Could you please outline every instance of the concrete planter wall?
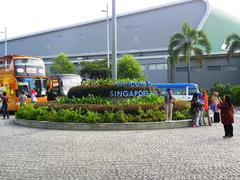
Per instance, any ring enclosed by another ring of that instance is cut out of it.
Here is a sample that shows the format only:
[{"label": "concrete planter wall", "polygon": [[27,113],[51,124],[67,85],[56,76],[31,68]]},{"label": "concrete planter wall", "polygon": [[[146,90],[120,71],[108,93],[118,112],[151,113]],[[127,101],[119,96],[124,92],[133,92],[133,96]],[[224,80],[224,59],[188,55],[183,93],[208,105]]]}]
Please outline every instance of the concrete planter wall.
[{"label": "concrete planter wall", "polygon": [[166,129],[181,128],[190,127],[191,125],[191,120],[179,120],[167,122],[151,122],[131,123],[98,123],[94,124],[86,123],[64,123],[58,122],[38,121],[30,120],[14,119],[14,123],[18,125],[35,128],[49,129],[64,130],[72,130],[93,131],[116,131],[137,130],[147,130]]}]

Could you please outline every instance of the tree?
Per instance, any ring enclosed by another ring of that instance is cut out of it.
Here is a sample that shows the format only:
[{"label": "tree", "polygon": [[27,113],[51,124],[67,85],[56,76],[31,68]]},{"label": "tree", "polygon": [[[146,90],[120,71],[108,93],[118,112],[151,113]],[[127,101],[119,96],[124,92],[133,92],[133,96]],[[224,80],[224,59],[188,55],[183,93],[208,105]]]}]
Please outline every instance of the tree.
[{"label": "tree", "polygon": [[56,74],[68,74],[75,73],[76,69],[74,65],[68,58],[66,54],[62,53],[60,53],[57,57],[53,59],[53,64],[54,65],[50,66],[50,69],[51,73]]},{"label": "tree", "polygon": [[121,79],[126,79],[124,78],[132,79],[136,79],[141,80],[139,81],[145,80],[144,74],[143,74],[140,63],[134,59],[135,58],[131,55],[124,55],[118,62],[118,78]]},{"label": "tree", "polygon": [[194,29],[187,23],[182,24],[182,33],[176,33],[171,37],[168,48],[168,52],[170,57],[170,63],[172,67],[171,68],[175,66],[175,63],[178,63],[180,58],[183,58],[185,62],[188,66],[188,82],[191,82],[190,67],[191,67],[190,62],[192,53],[196,56],[196,59],[201,65],[204,53],[205,52],[210,55],[211,50],[211,46],[206,35],[203,31]]},{"label": "tree", "polygon": [[111,68],[108,68],[107,65],[107,60],[96,60],[98,61],[90,62],[82,62],[80,63],[81,67],[81,71],[80,73],[82,77],[87,77],[93,79],[106,79],[110,77],[111,75]]},{"label": "tree", "polygon": [[227,37],[226,40],[226,49],[228,49],[228,61],[230,65],[230,60],[233,55],[236,51],[240,50],[240,36],[234,33],[233,33]]}]

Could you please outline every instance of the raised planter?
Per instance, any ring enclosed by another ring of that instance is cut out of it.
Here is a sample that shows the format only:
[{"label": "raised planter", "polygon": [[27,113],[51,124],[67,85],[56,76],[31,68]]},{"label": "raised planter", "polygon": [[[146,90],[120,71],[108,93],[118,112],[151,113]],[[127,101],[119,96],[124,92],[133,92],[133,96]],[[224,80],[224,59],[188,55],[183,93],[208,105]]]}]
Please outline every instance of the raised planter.
[{"label": "raised planter", "polygon": [[116,131],[137,130],[147,130],[166,129],[181,128],[190,127],[191,125],[191,120],[179,120],[167,122],[144,122],[138,123],[140,122],[132,123],[97,123],[93,124],[89,123],[64,123],[58,122],[38,121],[30,120],[14,119],[13,122],[18,125],[35,128],[49,129],[62,130],[72,130],[93,131]]}]

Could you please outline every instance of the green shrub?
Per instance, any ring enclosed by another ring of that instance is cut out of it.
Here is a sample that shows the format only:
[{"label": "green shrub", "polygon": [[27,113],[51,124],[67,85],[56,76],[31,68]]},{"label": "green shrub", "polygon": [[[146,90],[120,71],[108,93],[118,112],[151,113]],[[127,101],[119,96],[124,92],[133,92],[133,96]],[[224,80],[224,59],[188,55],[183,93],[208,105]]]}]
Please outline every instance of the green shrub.
[{"label": "green shrub", "polygon": [[90,95],[89,96],[80,98],[75,98],[71,99],[66,97],[59,97],[56,99],[58,103],[63,104],[105,104],[110,105],[112,104],[112,100],[109,98],[102,97]]},{"label": "green shrub", "polygon": [[122,100],[118,102],[121,104],[134,104],[141,105],[145,104],[160,105],[164,104],[164,98],[161,96],[157,95],[153,93],[151,93],[143,97],[139,96],[131,98],[125,99],[120,99]]},{"label": "green shrub", "polygon": [[236,86],[232,86],[231,90],[231,94],[230,94],[233,100],[233,104],[237,106],[240,106],[240,85],[234,85]]},{"label": "green shrub", "polygon": [[27,117],[29,116],[29,112],[33,111],[34,110],[33,105],[34,104],[27,104],[25,105],[20,107],[19,111],[17,111],[15,115],[16,115],[16,118],[21,119],[29,119]]},{"label": "green shrub", "polygon": [[[136,97],[129,100],[128,104],[90,104],[76,104],[79,103],[90,103],[99,102],[99,103],[103,101],[101,97],[88,97],[84,100],[79,99],[75,99],[59,98],[58,101],[51,101],[43,103],[38,103],[35,105],[28,104],[24,106],[16,113],[16,117],[22,119],[26,119],[44,121],[46,120],[55,122],[64,122],[87,123],[116,123],[137,122],[162,121],[166,119],[163,101],[162,98],[151,94],[147,96],[140,98],[141,97]],[[190,118],[189,110],[190,106],[190,102],[184,102],[176,101],[173,115],[174,119],[183,119]],[[67,102],[71,104],[60,104]],[[87,100],[87,98],[91,98]]]},{"label": "green shrub", "polygon": [[175,111],[173,114],[173,119],[175,120],[179,120],[186,119],[186,116],[182,113],[179,111]]},{"label": "green shrub", "polygon": [[111,91],[113,92],[126,91],[130,92],[141,91],[145,91],[146,93],[145,95],[149,94],[152,92],[154,92],[159,93],[159,89],[154,87],[148,87],[144,86],[136,87],[127,87],[115,85],[80,85],[82,86],[77,86],[70,89],[68,93],[68,97],[72,99],[73,98],[78,98],[87,97],[90,95],[96,96],[107,97],[107,98],[111,96]]},{"label": "green shrub", "polygon": [[230,95],[231,93],[231,86],[228,84],[223,84],[219,82],[215,82],[214,85],[214,86],[211,90],[211,94],[212,96],[213,92],[218,92],[220,97],[223,99],[223,96],[226,95]]},{"label": "green shrub", "polygon": [[114,84],[112,80],[110,79],[99,79],[97,80],[92,80],[84,81],[83,84],[86,85],[113,85]]}]

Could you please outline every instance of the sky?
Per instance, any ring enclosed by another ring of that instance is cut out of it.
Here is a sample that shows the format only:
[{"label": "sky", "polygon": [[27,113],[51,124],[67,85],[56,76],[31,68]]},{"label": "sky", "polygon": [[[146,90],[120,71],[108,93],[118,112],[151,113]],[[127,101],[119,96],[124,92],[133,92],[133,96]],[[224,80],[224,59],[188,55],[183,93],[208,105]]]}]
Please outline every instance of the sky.
[{"label": "sky", "polygon": [[[106,9],[106,3],[109,7],[109,15],[111,15],[112,4],[112,0],[0,0],[0,40],[4,40],[5,34],[4,36],[5,27],[7,27],[7,38],[10,38],[29,34],[54,28],[56,28],[88,21],[106,17],[106,13],[101,11]],[[116,13],[119,14],[138,10],[154,6],[167,4],[169,3],[179,1],[177,0],[116,0]],[[227,13],[231,15],[240,19],[240,13],[239,9],[240,1],[238,0],[209,0],[210,3],[215,7],[222,10]]]}]

